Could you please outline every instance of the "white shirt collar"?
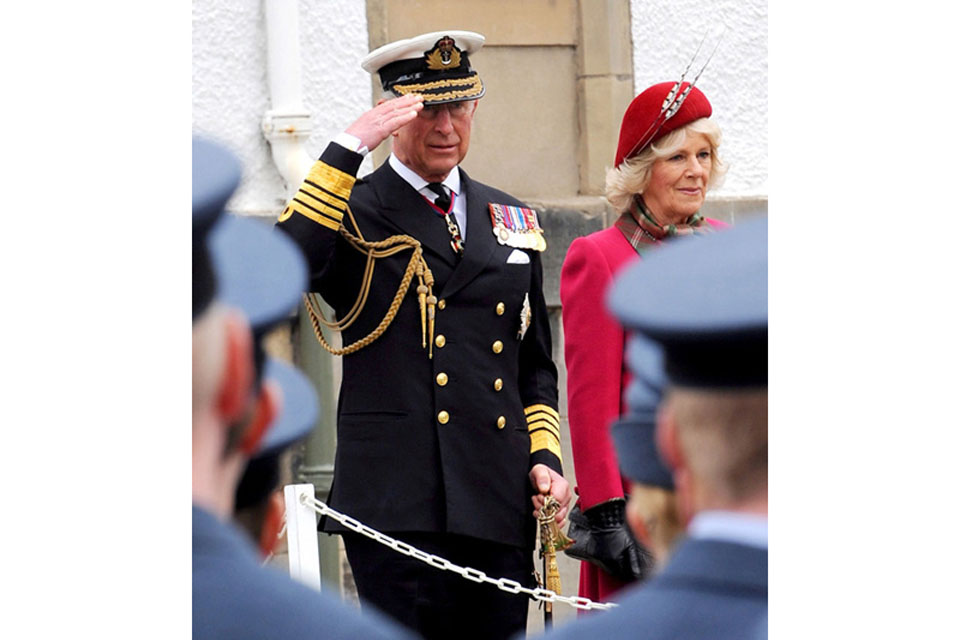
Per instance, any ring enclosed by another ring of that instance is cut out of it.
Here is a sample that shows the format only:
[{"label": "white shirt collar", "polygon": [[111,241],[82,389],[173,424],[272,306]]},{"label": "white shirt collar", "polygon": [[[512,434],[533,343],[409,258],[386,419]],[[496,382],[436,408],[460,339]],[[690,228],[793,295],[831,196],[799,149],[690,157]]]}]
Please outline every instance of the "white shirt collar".
[{"label": "white shirt collar", "polygon": [[[417,191],[419,192],[426,188],[428,182],[405,165],[392,153],[387,160],[394,171]],[[459,196],[461,185],[459,166],[456,166],[441,183]]]},{"label": "white shirt collar", "polygon": [[768,521],[766,516],[726,511],[702,511],[694,516],[687,528],[688,535],[692,538],[718,540],[743,544],[768,549]]}]

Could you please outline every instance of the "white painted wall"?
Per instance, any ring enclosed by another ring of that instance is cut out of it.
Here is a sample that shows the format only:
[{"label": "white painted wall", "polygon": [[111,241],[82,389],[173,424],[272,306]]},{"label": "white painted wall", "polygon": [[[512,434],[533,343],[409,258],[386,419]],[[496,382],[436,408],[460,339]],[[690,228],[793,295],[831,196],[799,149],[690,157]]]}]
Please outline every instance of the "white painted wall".
[{"label": "white painted wall", "polygon": [[[239,155],[245,171],[243,182],[228,206],[236,213],[276,216],[283,209],[285,195],[282,180],[273,163],[269,146],[261,131],[261,118],[270,107],[267,71],[264,5],[271,0],[193,0],[193,133],[219,140]],[[300,48],[304,106],[311,115],[314,131],[306,145],[307,153],[317,158],[329,140],[348,125],[371,104],[371,84],[369,75],[360,68],[360,60],[369,51],[365,0],[299,0]]]},{"label": "white painted wall", "polygon": [[[652,84],[677,78],[704,34],[723,22],[728,27],[718,51],[698,83],[712,104],[725,138],[720,151],[731,167],[724,185],[713,194],[720,196],[765,196],[767,175],[767,11],[766,0],[631,0],[636,92]],[[285,193],[260,127],[262,115],[270,108],[266,70],[264,0],[193,0],[193,63],[192,96],[194,132],[222,141],[239,155],[245,169],[244,181],[229,205],[232,211],[273,217],[282,209]],[[316,158],[330,139],[371,104],[371,81],[358,64],[369,48],[364,0],[299,0],[300,40],[304,106],[311,115],[314,131],[307,144],[307,152]],[[369,171],[371,159],[367,159],[361,173]]]},{"label": "white painted wall", "polygon": [[[767,196],[767,0],[631,0],[635,94],[656,83],[678,79],[705,34],[712,33],[703,49],[715,43],[723,23],[727,27],[716,53],[697,83],[713,106],[713,116],[724,134],[719,154],[730,167],[723,185],[714,192],[713,196]],[[702,50],[701,60],[707,59]]]}]

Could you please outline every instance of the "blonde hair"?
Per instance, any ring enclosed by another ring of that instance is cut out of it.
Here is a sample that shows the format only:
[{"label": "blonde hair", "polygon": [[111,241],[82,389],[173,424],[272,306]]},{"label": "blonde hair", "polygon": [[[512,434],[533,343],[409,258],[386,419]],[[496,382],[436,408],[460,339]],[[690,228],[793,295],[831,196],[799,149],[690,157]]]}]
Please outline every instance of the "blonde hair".
[{"label": "blonde hair", "polygon": [[707,189],[720,185],[728,168],[717,153],[722,136],[719,126],[708,118],[701,118],[665,135],[654,143],[647,146],[641,153],[624,161],[617,167],[608,169],[606,176],[606,198],[616,212],[621,213],[628,210],[634,195],[643,193],[649,183],[653,165],[657,159],[673,155],[684,143],[689,132],[706,135],[711,147],[712,165],[710,177],[707,182]]},{"label": "blonde hair", "polygon": [[661,487],[632,482],[627,508],[642,520],[649,540],[646,540],[658,564],[663,564],[675,543],[684,530],[679,514],[675,492]]}]

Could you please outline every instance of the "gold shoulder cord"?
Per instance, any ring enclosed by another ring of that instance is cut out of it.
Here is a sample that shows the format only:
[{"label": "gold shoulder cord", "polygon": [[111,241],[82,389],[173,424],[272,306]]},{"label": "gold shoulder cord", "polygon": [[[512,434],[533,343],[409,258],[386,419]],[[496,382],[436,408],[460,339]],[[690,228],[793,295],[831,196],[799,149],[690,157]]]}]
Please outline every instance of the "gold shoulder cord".
[{"label": "gold shoulder cord", "polygon": [[[346,355],[364,348],[382,335],[392,322],[415,274],[420,282],[417,289],[420,308],[423,348],[429,347],[428,355],[432,358],[436,298],[432,293],[433,276],[423,257],[420,242],[408,235],[395,235],[378,242],[369,242],[365,240],[348,204],[345,209],[357,232],[357,237],[350,233],[343,224],[338,231],[358,252],[366,254],[367,258],[361,287],[354,305],[345,317],[335,322],[328,321],[323,314],[315,293],[304,294],[304,301],[315,335],[322,346],[333,355]],[[380,324],[368,335],[341,349],[335,349],[327,342],[322,333],[321,324],[340,333],[354,323],[364,307],[369,293],[376,259],[388,257],[407,249],[412,249],[412,255],[392,302]]]}]

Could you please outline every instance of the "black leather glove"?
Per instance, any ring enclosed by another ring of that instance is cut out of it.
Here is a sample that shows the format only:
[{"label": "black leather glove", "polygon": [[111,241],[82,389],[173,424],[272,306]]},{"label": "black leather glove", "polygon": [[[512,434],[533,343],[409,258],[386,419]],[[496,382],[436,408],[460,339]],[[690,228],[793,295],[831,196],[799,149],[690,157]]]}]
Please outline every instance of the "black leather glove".
[{"label": "black leather glove", "polygon": [[645,578],[651,571],[653,564],[652,555],[635,539],[626,523],[625,514],[626,501],[621,497],[597,505],[581,512],[579,504],[571,510],[567,535],[575,540],[575,544],[565,551],[571,557],[590,562],[621,581],[630,582]]}]

